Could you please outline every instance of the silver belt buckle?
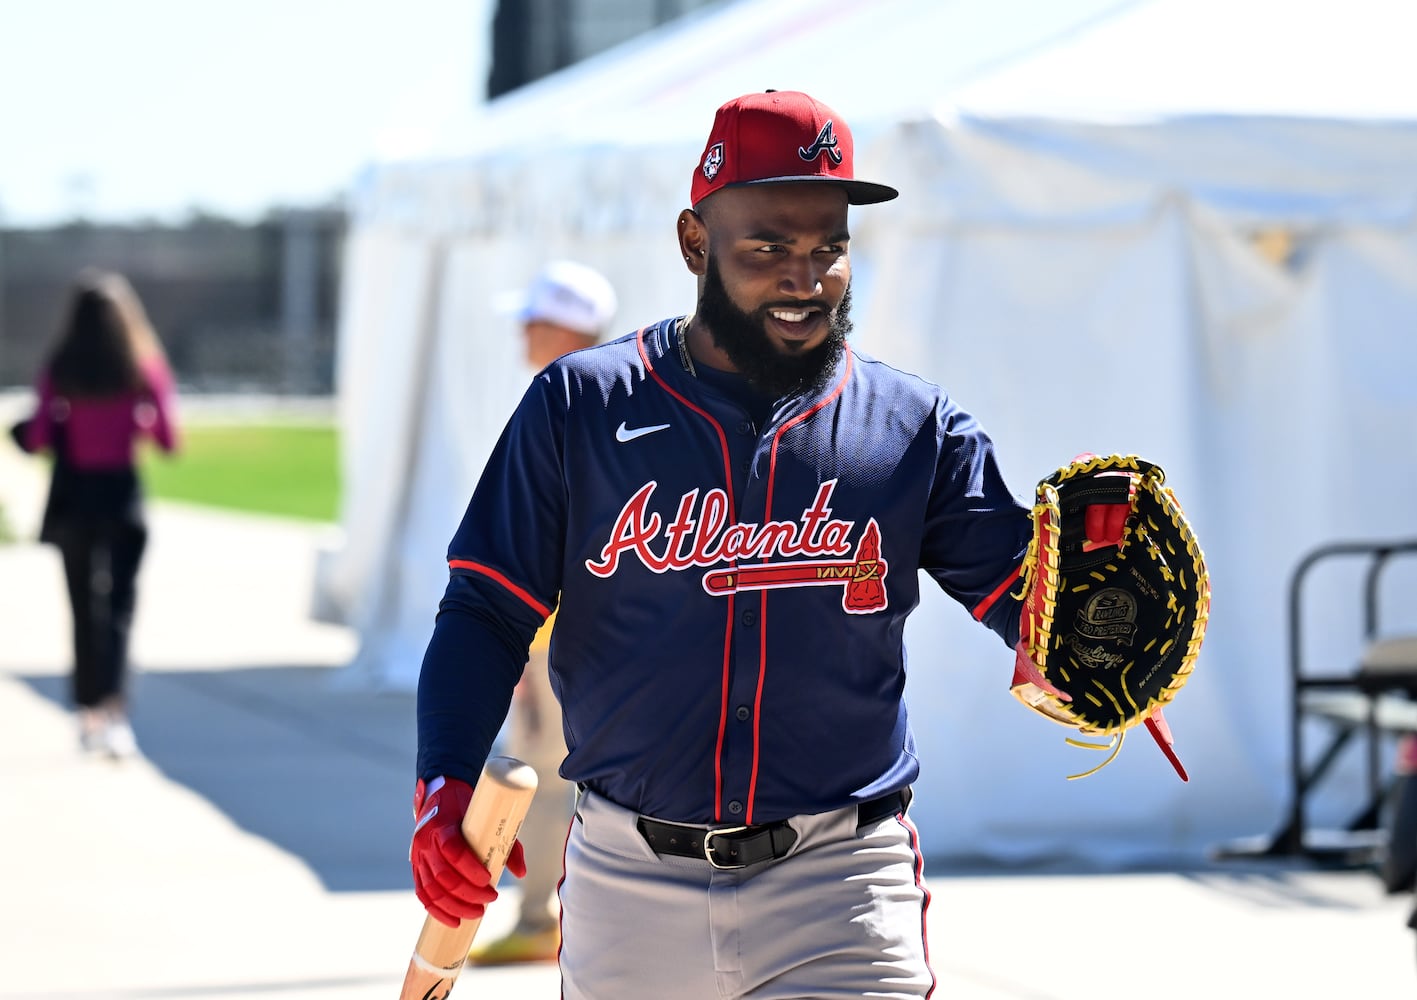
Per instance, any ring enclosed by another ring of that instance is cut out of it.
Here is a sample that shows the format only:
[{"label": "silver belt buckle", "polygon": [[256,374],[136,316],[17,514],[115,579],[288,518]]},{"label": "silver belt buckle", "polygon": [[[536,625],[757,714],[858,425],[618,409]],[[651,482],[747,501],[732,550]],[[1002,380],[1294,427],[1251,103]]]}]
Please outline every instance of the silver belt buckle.
[{"label": "silver belt buckle", "polygon": [[705,858],[713,868],[721,870],[733,870],[746,867],[746,864],[719,864],[714,857],[711,846],[712,840],[715,836],[732,834],[749,830],[749,826],[732,826],[705,830],[703,845],[703,851]]}]

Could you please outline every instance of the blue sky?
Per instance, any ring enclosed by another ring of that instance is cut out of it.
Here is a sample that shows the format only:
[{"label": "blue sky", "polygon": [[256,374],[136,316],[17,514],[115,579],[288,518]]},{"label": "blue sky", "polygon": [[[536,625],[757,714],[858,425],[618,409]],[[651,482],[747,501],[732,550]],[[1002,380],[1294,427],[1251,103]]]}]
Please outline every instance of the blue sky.
[{"label": "blue sky", "polygon": [[338,198],[371,158],[416,150],[439,124],[472,106],[484,91],[491,0],[253,0],[221,5],[194,0],[0,0],[0,224],[41,227],[82,214],[91,220],[184,219],[193,209],[251,219],[280,204],[303,205]]}]

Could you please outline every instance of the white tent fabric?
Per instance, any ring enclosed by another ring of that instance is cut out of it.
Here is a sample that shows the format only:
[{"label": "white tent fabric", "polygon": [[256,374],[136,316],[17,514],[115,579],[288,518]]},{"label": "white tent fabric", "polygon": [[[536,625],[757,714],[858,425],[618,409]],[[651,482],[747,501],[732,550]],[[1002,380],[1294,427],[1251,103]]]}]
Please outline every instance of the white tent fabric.
[{"label": "white tent fabric", "polygon": [[1018,65],[953,91],[947,101],[978,113],[1118,120],[1190,117],[1205,113],[1290,116],[1367,121],[1410,120],[1413,112],[1411,38],[1417,26],[1417,7],[1402,0],[1320,0],[1298,4],[1284,0],[1195,0],[1154,2],[1134,5]]},{"label": "white tent fabric", "polygon": [[671,142],[693,145],[690,168],[707,132],[715,108],[730,96],[770,88],[803,90],[823,99],[848,119],[859,139],[906,116],[926,113],[941,96],[1003,65],[1012,64],[1063,35],[1136,6],[1137,0],[796,0],[741,0],[733,4],[699,11],[511,93],[446,125],[444,133],[419,154],[418,160],[467,161],[508,149],[525,160],[535,155],[553,156],[568,145],[615,146]]},{"label": "white tent fabric", "polygon": [[[1025,499],[1038,477],[1082,450],[1135,452],[1162,463],[1195,524],[1215,575],[1213,624],[1195,677],[1168,713],[1193,782],[1179,784],[1144,737],[1133,737],[1115,764],[1082,783],[1061,779],[1095,762],[1006,696],[1009,657],[996,640],[930,587],[908,630],[911,702],[924,769],[914,812],[932,855],[1137,862],[1200,853],[1216,841],[1277,828],[1287,795],[1285,588],[1288,571],[1311,546],[1337,538],[1417,535],[1411,504],[1417,471],[1417,71],[1395,45],[1353,43],[1354,24],[1386,37],[1388,4],[1350,0],[1338,8],[1249,0],[1170,0],[1079,8],[1022,41],[1001,33],[928,83],[912,45],[947,53],[986,4],[803,2],[732,7],[753,19],[782,8],[803,27],[765,51],[726,56],[764,34],[735,34],[733,17],[696,19],[687,37],[670,33],[580,73],[563,92],[548,83],[449,142],[487,140],[482,153],[371,171],[357,207],[341,332],[341,403],[346,434],[346,546],[327,560],[321,602],[360,629],[364,644],[351,679],[402,688],[413,683],[444,580],[443,551],[483,461],[525,381],[514,327],[487,305],[551,255],[576,256],[605,270],[620,291],[622,328],[688,309],[694,288],[673,254],[672,225],[713,108],[727,96],[768,85],[802,87],[837,106],[858,133],[858,173],[899,186],[900,201],[853,212],[857,341],[864,350],[942,383],[992,431],[1013,488]],[[1357,576],[1345,567],[1316,580],[1305,635],[1317,657],[1348,663],[1359,638]],[[1344,816],[1356,800],[1340,781],[1316,803],[1317,822]],[[934,108],[918,110],[875,82],[895,75]],[[637,107],[644,100],[651,129],[599,109]],[[1383,609],[1393,624],[1417,625],[1412,602]],[[531,126],[563,104],[573,125]],[[658,63],[663,86],[637,69]],[[833,85],[845,66],[853,87]]]}]

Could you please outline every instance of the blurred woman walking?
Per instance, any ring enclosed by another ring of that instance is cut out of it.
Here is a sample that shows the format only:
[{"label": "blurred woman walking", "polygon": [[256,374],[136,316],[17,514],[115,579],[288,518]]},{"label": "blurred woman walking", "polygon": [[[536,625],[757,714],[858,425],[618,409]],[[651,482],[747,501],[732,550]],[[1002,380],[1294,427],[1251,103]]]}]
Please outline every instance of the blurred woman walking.
[{"label": "blurred woman walking", "polygon": [[75,280],[66,317],[36,379],[37,404],[33,417],[17,429],[16,438],[27,452],[51,451],[54,463],[39,539],[57,546],[62,556],[73,622],[72,697],[78,711],[81,748],[119,758],[138,752],[127,709],[128,647],[136,600],[136,581],[147,539],[141,483],[135,460],[138,440],[147,435],[169,454],[178,448],[174,380],[162,346],[134,289],[122,274],[86,269]]}]

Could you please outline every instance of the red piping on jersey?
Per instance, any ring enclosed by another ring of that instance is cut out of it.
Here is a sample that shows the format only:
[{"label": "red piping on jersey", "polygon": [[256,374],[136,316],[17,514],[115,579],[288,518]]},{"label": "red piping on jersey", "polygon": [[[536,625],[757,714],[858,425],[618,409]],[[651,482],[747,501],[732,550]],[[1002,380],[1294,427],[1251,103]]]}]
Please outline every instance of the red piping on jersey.
[{"label": "red piping on jersey", "polygon": [[[753,715],[753,748],[748,800],[743,823],[751,825],[755,808],[756,784],[759,770],[761,706],[767,663],[767,594],[765,590],[760,597],[760,659]],[[831,392],[805,411],[784,423],[775,433],[770,451],[765,504],[764,523],[772,520],[772,504],[775,482],[776,460],[781,439],[787,431],[813,416],[841,395],[850,377],[853,366],[854,355],[849,346],[845,348],[846,363],[843,375]],[[765,563],[771,557],[764,556]]]},{"label": "red piping on jersey", "polygon": [[[735,613],[734,594],[727,597],[727,607],[721,675],[720,716],[715,748],[714,768],[715,776],[714,803],[714,822],[722,821],[723,778],[722,758],[727,726],[730,685],[732,630]],[[671,387],[655,369],[645,346],[645,335],[649,327],[641,327],[636,336],[637,350],[646,370],[653,380],[673,398],[708,422],[716,432],[723,458],[725,490],[728,501],[728,524],[736,523],[736,506],[731,469],[731,459],[724,430],[715,418]],[[751,813],[751,790],[749,808]],[[687,330],[679,335],[686,335]]]},{"label": "red piping on jersey", "polygon": [[494,580],[541,615],[543,620],[550,616],[552,609],[538,601],[523,588],[515,584],[501,572],[481,564],[461,559],[449,559],[448,563],[449,569],[463,569],[482,574]]},{"label": "red piping on jersey", "polygon": [[1000,597],[1020,578],[1022,568],[1021,564],[989,594],[972,609],[971,614],[977,621],[982,621],[984,617]]}]

